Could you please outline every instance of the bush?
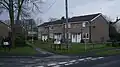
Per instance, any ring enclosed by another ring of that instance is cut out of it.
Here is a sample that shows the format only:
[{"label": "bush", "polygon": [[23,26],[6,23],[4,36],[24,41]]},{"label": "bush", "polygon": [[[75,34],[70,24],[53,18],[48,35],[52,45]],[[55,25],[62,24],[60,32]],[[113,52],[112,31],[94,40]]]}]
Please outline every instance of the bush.
[{"label": "bush", "polygon": [[111,46],[111,43],[106,43],[106,46]]},{"label": "bush", "polygon": [[20,47],[27,46],[26,42],[25,41],[25,36],[21,34],[20,34],[18,35],[17,35],[15,39],[15,43],[16,47]]},{"label": "bush", "polygon": [[116,40],[109,40],[107,44],[105,45],[107,46],[118,47],[120,46],[120,42],[119,42]]},{"label": "bush", "polygon": [[106,42],[105,45],[107,46],[111,46],[112,48],[112,42]]},{"label": "bush", "polygon": [[113,42],[112,45],[112,47],[120,47],[120,43],[118,42]]},{"label": "bush", "polygon": [[[32,36],[27,36],[27,40],[31,40],[32,38]],[[38,40],[38,37],[36,36],[33,37],[34,40]]]}]

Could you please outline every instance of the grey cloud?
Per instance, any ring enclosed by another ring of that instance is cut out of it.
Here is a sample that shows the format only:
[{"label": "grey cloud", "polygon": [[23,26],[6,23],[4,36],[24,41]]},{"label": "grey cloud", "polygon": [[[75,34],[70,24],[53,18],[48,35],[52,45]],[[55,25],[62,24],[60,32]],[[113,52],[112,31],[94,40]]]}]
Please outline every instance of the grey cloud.
[{"label": "grey cloud", "polygon": [[[69,15],[70,17],[78,15],[88,14],[101,12],[106,15],[109,16],[114,19],[116,16],[120,16],[120,8],[118,7],[120,2],[120,0],[69,0]],[[45,21],[47,21],[50,17],[57,18],[62,18],[60,17],[65,16],[65,9],[64,0],[56,0],[56,3],[51,7],[49,11],[44,13],[45,14],[37,14],[37,17],[36,18],[42,17],[44,20]],[[45,1],[46,3],[42,5],[42,9],[40,10],[44,11],[48,11],[47,10],[50,4],[54,2],[55,0],[47,0]]]}]

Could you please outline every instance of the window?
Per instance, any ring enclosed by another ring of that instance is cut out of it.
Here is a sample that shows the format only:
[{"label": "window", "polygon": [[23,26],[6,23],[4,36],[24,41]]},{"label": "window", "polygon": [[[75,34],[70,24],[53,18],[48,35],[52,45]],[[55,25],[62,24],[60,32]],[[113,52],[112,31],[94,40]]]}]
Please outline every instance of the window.
[{"label": "window", "polygon": [[43,27],[46,29],[48,29],[48,27]]},{"label": "window", "polygon": [[69,32],[69,40],[71,38],[71,34]]},{"label": "window", "polygon": [[50,26],[50,30],[54,29],[53,28],[53,26]]},{"label": "window", "polygon": [[83,38],[86,38],[86,36],[83,32]]},{"label": "window", "polygon": [[86,22],[83,22],[82,25],[82,27],[86,27]]},{"label": "window", "polygon": [[76,34],[73,34],[73,38],[76,38]]},{"label": "window", "polygon": [[[69,22],[68,24],[68,28],[71,28],[71,24]],[[65,23],[65,29],[66,27],[67,23],[66,25]]]},{"label": "window", "polygon": [[69,22],[68,27],[69,28],[71,28],[71,24]]},{"label": "window", "polygon": [[87,39],[88,37],[89,39],[89,34],[87,33],[83,33],[83,38]]},{"label": "window", "polygon": [[86,34],[86,38],[89,38],[89,34],[87,32]]}]

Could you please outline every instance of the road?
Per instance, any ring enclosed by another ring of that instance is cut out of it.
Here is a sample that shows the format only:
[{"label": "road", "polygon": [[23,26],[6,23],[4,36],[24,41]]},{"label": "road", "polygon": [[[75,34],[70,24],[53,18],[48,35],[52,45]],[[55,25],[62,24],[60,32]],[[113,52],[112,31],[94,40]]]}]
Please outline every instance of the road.
[{"label": "road", "polygon": [[58,64],[56,63],[62,63],[60,62],[64,63],[63,62],[71,61],[69,60],[75,59],[75,58],[67,56],[57,55],[52,55],[54,56],[42,57],[0,57],[0,67],[41,67],[54,66]]},{"label": "road", "polygon": [[63,67],[120,67],[120,55],[116,55],[118,56],[113,56],[105,57],[101,59],[89,60],[87,60],[85,61],[86,60],[80,61],[78,63],[65,66]]},{"label": "road", "polygon": [[120,55],[115,56],[103,57],[80,57],[82,56],[74,57],[75,56],[70,57],[68,56],[54,55],[55,56],[45,57],[32,57],[24,58],[20,57],[16,58],[17,57],[9,58],[0,58],[0,67],[120,67]]}]

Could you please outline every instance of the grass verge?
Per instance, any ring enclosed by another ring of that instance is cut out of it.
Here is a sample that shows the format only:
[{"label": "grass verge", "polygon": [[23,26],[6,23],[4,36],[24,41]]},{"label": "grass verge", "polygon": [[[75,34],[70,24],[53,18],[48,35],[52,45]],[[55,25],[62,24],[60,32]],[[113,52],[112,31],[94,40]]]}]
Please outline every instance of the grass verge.
[{"label": "grass verge", "polygon": [[85,48],[85,44],[76,43],[72,43],[71,46],[71,48],[67,51],[64,50],[64,47],[66,46],[62,46],[63,50],[55,50],[51,48],[51,44],[53,43],[48,42],[50,43],[44,42],[45,43],[38,41],[36,41],[35,44],[35,46],[47,51],[48,51],[60,54],[81,54],[82,53],[95,51],[102,50],[108,48],[112,48],[114,47],[107,46],[104,44],[94,44],[96,45],[90,44],[86,44],[86,51]]},{"label": "grass verge", "polygon": [[109,50],[105,51],[96,53],[96,55],[102,56],[115,55],[120,54],[120,50]]},{"label": "grass verge", "polygon": [[28,46],[24,46],[26,47],[21,47],[11,48],[11,50],[10,51],[6,50],[8,51],[4,51],[4,49],[1,49],[0,51],[0,55],[6,55],[4,56],[9,55],[13,55],[20,56],[18,55],[23,56],[28,56],[35,55],[37,52],[32,48]]}]

